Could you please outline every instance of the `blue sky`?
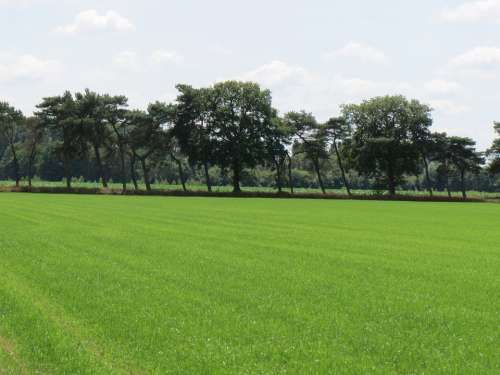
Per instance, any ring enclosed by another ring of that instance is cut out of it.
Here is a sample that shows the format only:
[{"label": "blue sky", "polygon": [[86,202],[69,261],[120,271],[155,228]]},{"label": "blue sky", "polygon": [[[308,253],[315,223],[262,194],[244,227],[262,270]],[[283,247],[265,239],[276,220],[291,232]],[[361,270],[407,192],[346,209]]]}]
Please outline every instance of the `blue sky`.
[{"label": "blue sky", "polygon": [[400,93],[427,103],[434,108],[435,130],[475,138],[481,150],[488,147],[493,137],[492,122],[500,119],[500,0],[377,0],[309,0],[252,0],[181,0],[0,0],[0,100],[7,100],[30,114],[43,96],[87,88],[129,96],[131,106],[142,108],[150,101],[175,99],[175,83],[208,85],[223,79],[255,80],[273,91],[274,104],[281,112],[304,109],[313,112],[321,121],[338,114],[340,104],[355,102],[374,96]]}]

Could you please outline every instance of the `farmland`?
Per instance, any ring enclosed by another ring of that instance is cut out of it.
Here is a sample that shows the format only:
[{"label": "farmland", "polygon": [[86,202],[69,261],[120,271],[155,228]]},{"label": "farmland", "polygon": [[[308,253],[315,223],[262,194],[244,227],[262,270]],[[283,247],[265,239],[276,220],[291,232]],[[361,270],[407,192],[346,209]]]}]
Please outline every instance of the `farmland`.
[{"label": "farmland", "polygon": [[499,347],[500,275],[500,204],[482,204],[242,199],[93,196],[1,193],[0,198],[0,373],[34,373],[60,374],[115,373],[120,374],[171,373],[497,373],[500,369]]}]

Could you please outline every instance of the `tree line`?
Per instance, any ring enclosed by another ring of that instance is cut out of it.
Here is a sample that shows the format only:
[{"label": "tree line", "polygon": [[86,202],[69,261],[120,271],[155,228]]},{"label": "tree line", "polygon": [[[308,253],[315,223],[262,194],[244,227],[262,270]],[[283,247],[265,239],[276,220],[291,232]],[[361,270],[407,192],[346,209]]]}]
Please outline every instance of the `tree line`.
[{"label": "tree line", "polygon": [[[224,177],[231,183],[234,192],[240,192],[242,182],[249,171],[265,171],[273,176],[273,185],[279,192],[288,187],[292,193],[300,176],[299,170],[308,170],[323,193],[327,191],[326,175],[338,181],[350,196],[354,187],[367,186],[393,194],[410,180],[419,188],[426,189],[431,196],[436,189],[446,190],[450,196],[453,188],[458,186],[465,199],[471,178],[481,176],[491,182],[491,176],[500,173],[500,124],[493,125],[499,137],[485,154],[478,152],[473,139],[432,132],[432,108],[425,104],[399,96],[378,97],[355,104],[342,106],[339,116],[320,124],[311,112],[289,112],[281,116],[272,104],[271,92],[254,83],[229,81],[202,88],[177,85],[178,95],[174,103],[152,102],[145,111],[129,109],[127,97],[96,93],[89,90],[79,93],[65,92],[62,96],[45,97],[29,118],[8,103],[0,102],[0,148],[5,177],[12,177],[18,187],[24,177],[31,188],[34,175],[50,180],[63,176],[69,190],[72,186],[72,180],[85,170],[107,188],[111,180],[121,182],[124,192],[131,183],[137,190],[141,180],[149,192],[161,169],[167,166],[175,168],[178,179],[185,190],[187,180],[195,175],[212,192],[215,168],[219,173],[216,184]],[[333,174],[326,170],[332,162],[336,166]]]}]

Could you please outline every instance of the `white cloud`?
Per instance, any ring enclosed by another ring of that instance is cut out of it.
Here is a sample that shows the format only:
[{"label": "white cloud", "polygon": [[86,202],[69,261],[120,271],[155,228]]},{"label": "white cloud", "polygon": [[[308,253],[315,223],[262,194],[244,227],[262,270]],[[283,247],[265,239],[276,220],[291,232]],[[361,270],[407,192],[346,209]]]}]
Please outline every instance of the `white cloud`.
[{"label": "white cloud", "polygon": [[387,64],[389,60],[388,56],[382,51],[376,48],[361,43],[351,42],[344,47],[334,51],[325,54],[325,59],[332,60],[339,57],[344,58],[350,58],[358,60],[362,62],[367,63]]},{"label": "white cloud", "polygon": [[19,56],[5,55],[0,58],[0,82],[13,82],[21,80],[36,80],[45,79],[57,73],[61,70],[61,65],[58,61],[52,60],[45,60],[29,54]]},{"label": "white cloud", "polygon": [[171,63],[178,64],[182,63],[184,61],[184,57],[182,55],[175,51],[159,49],[159,50],[154,51],[151,56],[152,61],[157,64],[167,64]]},{"label": "white cloud", "polygon": [[244,73],[237,78],[243,81],[254,81],[266,86],[274,86],[286,82],[287,84],[296,83],[302,83],[314,80],[313,79],[312,75],[305,69],[299,66],[293,66],[281,61],[276,60],[263,65],[254,70]]},{"label": "white cloud", "polygon": [[364,99],[372,96],[391,95],[399,95],[401,94],[406,95],[410,94],[414,89],[412,85],[406,82],[386,81],[376,81],[357,78],[351,78],[347,79],[343,78],[336,83],[341,85],[343,91],[353,98],[357,98]]},{"label": "white cloud", "polygon": [[446,114],[456,115],[457,114],[461,114],[470,111],[470,109],[468,106],[457,104],[454,102],[450,100],[432,100],[428,103],[436,110],[442,112]]},{"label": "white cloud", "polygon": [[73,22],[67,25],[57,27],[55,30],[56,33],[71,35],[88,32],[105,31],[114,31],[118,32],[135,30],[135,27],[132,22],[115,11],[110,10],[101,15],[97,10],[92,9],[83,11],[78,14]]},{"label": "white cloud", "polygon": [[483,67],[500,66],[500,48],[492,47],[476,47],[452,59],[449,64],[452,67],[479,68]]},{"label": "white cloud", "polygon": [[444,21],[451,22],[466,22],[473,23],[485,20],[491,20],[500,21],[500,0],[481,0],[477,1],[470,1],[463,3],[457,7],[453,8],[449,8],[442,11],[439,18]]},{"label": "white cloud", "polygon": [[435,79],[430,81],[429,81],[424,84],[424,88],[429,92],[435,94],[452,94],[459,91],[463,88],[459,83],[442,79]]},{"label": "white cloud", "polygon": [[414,90],[413,86],[405,82],[373,81],[355,77],[349,78],[339,75],[320,74],[298,65],[292,65],[285,62],[276,60],[233,78],[245,81],[254,81],[272,90],[274,102],[281,111],[298,110],[302,109],[313,112],[321,121],[338,114],[340,104],[356,102],[375,96],[391,94],[399,94],[410,95]]},{"label": "white cloud", "polygon": [[273,61],[249,72],[240,75],[235,79],[255,81],[272,90],[275,104],[282,111],[297,110],[304,109],[312,112],[322,121],[339,113],[339,104],[354,103],[377,96],[402,94],[410,98],[415,98],[429,104],[435,109],[438,116],[454,116],[471,111],[470,107],[448,99],[440,99],[439,95],[456,93],[463,89],[458,82],[436,79],[421,83],[411,83],[403,81],[369,80],[357,77],[347,77],[340,75],[331,75],[319,74],[299,65],[291,65],[282,61]]}]

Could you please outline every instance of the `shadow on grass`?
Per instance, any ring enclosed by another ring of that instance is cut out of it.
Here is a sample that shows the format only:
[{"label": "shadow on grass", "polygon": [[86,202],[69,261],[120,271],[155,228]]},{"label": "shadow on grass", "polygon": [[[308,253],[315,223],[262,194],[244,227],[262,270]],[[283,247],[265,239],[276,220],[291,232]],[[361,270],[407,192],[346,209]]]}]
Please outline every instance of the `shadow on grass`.
[{"label": "shadow on grass", "polygon": [[263,198],[286,199],[313,199],[336,200],[364,200],[387,201],[405,201],[428,202],[477,202],[496,201],[496,199],[469,198],[465,199],[459,197],[412,195],[365,194],[354,194],[350,196],[346,194],[332,193],[323,194],[319,193],[305,193],[301,192],[292,194],[288,192],[251,192],[249,191],[236,193],[232,192],[187,191],[177,190],[165,190],[155,189],[150,191],[142,190],[129,190],[96,188],[76,187],[69,190],[64,187],[26,187],[28,186],[17,187],[1,186],[0,192],[34,193],[57,194],[109,195],[150,196],[181,197],[209,197],[232,198]]}]

